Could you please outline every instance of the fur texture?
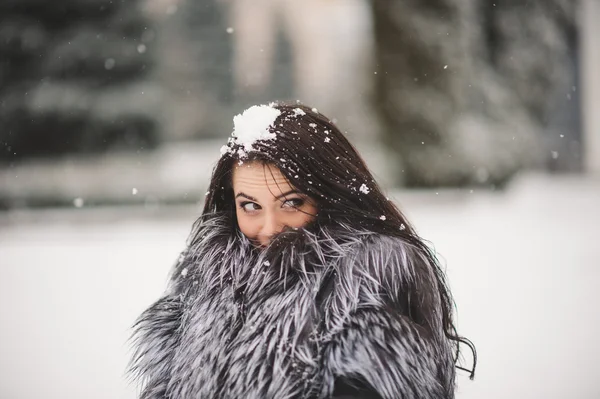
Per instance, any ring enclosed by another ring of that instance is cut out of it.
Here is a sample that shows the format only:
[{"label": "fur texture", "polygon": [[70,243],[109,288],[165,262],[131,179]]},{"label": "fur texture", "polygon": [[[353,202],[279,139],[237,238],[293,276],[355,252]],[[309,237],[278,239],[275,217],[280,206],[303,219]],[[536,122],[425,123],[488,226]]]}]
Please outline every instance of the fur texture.
[{"label": "fur texture", "polygon": [[165,295],[143,313],[135,326],[134,340],[135,352],[130,371],[142,386],[140,399],[262,399],[331,398],[339,384],[360,385],[378,399],[454,398],[454,362],[451,344],[443,335],[436,281],[431,267],[421,252],[402,240],[340,225],[333,227],[285,232],[279,235],[266,250],[257,250],[242,234],[232,235],[223,219],[215,217],[199,224],[174,270],[172,279]]}]

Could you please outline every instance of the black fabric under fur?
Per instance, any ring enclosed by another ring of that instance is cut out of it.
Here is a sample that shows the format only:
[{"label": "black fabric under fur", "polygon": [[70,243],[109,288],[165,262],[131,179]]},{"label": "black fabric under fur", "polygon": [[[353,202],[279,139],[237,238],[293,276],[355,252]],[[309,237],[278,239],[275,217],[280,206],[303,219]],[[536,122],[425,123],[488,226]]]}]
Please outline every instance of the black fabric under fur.
[{"label": "black fabric under fur", "polygon": [[302,229],[280,234],[268,248],[259,251],[241,234],[234,234],[222,218],[215,217],[199,224],[188,247],[175,267],[169,287],[163,297],[146,310],[135,325],[134,339],[135,351],[130,370],[142,387],[140,399],[262,399],[331,398],[339,384],[359,384],[377,399],[454,398],[454,373],[452,346],[444,335],[436,280],[431,266],[422,252],[403,240],[339,225],[310,231]]}]

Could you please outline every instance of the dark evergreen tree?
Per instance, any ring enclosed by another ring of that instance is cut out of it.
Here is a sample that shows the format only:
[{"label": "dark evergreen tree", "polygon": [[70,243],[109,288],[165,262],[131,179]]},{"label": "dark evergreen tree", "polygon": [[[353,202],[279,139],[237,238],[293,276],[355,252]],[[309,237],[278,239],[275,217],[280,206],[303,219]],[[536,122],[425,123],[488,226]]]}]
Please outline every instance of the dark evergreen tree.
[{"label": "dark evergreen tree", "polygon": [[564,98],[574,82],[573,51],[576,2],[571,0],[500,1],[468,0],[407,0],[397,1],[373,0],[375,22],[377,75],[376,80],[376,108],[380,111],[386,143],[400,155],[397,167],[399,181],[414,186],[460,185],[478,183],[501,185],[523,166],[539,164],[550,152],[540,133],[548,129],[550,116],[556,111],[556,97]]},{"label": "dark evergreen tree", "polygon": [[137,0],[62,0],[58,3],[39,0],[0,0],[0,160],[5,162],[36,155],[55,155],[78,151],[97,152],[112,148],[150,148],[158,143],[156,108],[152,87],[147,78],[152,66],[154,31],[139,9]]}]

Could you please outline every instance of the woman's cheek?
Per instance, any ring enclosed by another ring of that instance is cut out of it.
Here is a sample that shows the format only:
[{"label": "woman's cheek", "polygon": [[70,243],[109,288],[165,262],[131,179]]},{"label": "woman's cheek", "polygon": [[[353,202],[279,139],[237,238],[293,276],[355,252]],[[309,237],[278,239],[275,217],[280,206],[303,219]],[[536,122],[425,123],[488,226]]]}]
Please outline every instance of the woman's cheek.
[{"label": "woman's cheek", "polygon": [[250,218],[246,215],[245,215],[243,211],[237,210],[236,213],[240,230],[245,236],[251,239],[255,238],[257,234],[256,233],[252,222]]},{"label": "woman's cheek", "polygon": [[294,228],[300,228],[311,222],[314,218],[310,211],[311,210],[300,211],[294,212],[290,218],[288,223],[285,224]]}]

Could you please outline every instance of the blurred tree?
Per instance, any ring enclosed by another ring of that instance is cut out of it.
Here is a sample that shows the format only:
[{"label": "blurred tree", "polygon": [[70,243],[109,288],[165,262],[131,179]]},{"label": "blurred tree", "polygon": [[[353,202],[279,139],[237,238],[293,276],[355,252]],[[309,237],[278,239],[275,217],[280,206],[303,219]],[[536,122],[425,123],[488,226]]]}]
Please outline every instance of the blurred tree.
[{"label": "blurred tree", "polygon": [[398,180],[412,186],[483,184],[502,184],[524,166],[538,164],[548,152],[544,153],[545,144],[540,138],[540,132],[546,130],[557,105],[551,100],[570,91],[573,84],[572,48],[575,41],[575,2],[571,0],[537,0],[525,2],[514,0],[492,2],[481,0],[407,0],[397,1],[373,0],[376,43],[376,106],[381,114],[385,140],[400,156],[398,170],[402,172]]},{"label": "blurred tree", "polygon": [[54,155],[78,151],[95,152],[113,148],[148,148],[157,145],[158,112],[156,90],[146,78],[151,67],[154,33],[145,17],[137,7],[138,0],[62,0],[58,3],[41,0],[0,0],[0,161],[8,161],[34,155]]}]

